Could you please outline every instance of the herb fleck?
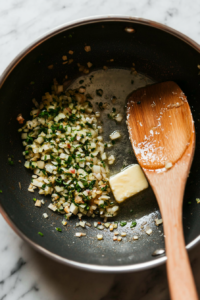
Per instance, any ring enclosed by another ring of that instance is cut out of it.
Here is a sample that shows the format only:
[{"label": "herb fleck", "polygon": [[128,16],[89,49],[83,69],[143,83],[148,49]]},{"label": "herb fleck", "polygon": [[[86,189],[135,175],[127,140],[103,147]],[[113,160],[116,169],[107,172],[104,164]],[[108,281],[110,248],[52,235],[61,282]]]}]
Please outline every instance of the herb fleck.
[{"label": "herb fleck", "polygon": [[127,223],[126,221],[121,221],[120,224],[120,226],[124,227]]},{"label": "herb fleck", "polygon": [[54,228],[59,232],[62,232],[62,229],[58,227]]},{"label": "herb fleck", "polygon": [[8,159],[8,163],[11,165],[14,165],[14,162],[10,159]]},{"label": "herb fleck", "polygon": [[136,221],[132,221],[131,226],[130,224],[130,228],[132,228],[136,226],[137,224],[137,222]]}]

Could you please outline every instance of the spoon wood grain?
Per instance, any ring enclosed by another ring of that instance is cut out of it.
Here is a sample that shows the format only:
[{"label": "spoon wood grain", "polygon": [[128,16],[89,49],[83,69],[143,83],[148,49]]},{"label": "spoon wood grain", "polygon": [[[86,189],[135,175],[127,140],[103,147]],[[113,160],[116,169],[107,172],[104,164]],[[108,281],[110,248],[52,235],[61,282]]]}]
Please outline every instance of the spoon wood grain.
[{"label": "spoon wood grain", "polygon": [[190,108],[185,95],[177,84],[173,82],[166,82],[145,87],[135,91],[128,97],[127,108],[127,121],[130,138],[135,154],[153,189],[159,205],[163,220],[167,258],[167,267],[169,286],[172,300],[197,300],[198,298],[194,281],[188,257],[185,246],[182,223],[182,205],[185,186],[194,154],[195,140],[195,135],[194,124]]}]

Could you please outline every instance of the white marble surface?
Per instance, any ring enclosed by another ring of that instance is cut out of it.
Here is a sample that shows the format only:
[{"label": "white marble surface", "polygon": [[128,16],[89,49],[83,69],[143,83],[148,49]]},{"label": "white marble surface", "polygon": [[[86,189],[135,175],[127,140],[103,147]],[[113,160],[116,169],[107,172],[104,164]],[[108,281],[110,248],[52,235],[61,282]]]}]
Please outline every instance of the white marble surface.
[{"label": "white marble surface", "polygon": [[[58,264],[37,253],[17,236],[0,216],[0,300],[16,300],[20,299],[29,300],[37,299],[60,300],[76,299],[89,300],[127,300],[133,299],[149,300],[153,299],[168,300],[168,292],[166,278],[165,265],[152,270],[131,274],[116,275],[94,274],[76,270]],[[39,36],[54,27],[66,22],[81,18],[99,14],[100,15],[119,14],[131,16],[139,16],[143,18],[151,19],[168,25],[184,33],[200,43],[200,6],[198,0],[167,0],[163,1],[157,0],[81,0],[11,0],[5,1],[0,0],[0,75],[10,61],[25,47]],[[190,252],[194,272],[198,287],[200,287],[199,270],[200,264],[199,245]]]}]

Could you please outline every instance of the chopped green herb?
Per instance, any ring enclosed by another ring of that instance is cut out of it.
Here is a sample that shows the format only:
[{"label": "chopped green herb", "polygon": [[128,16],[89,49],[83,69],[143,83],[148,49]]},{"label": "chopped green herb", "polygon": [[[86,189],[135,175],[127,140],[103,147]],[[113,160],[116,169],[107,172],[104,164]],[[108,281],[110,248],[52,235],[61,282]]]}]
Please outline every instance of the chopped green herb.
[{"label": "chopped green herb", "polygon": [[57,179],[55,180],[57,184],[61,185],[62,184],[62,180],[61,179]]},{"label": "chopped green herb", "polygon": [[61,160],[60,157],[57,157],[56,160],[59,164],[61,164]]},{"label": "chopped green herb", "polygon": [[136,221],[132,221],[131,226],[130,224],[130,228],[132,228],[136,226],[137,224],[137,222]]},{"label": "chopped green herb", "polygon": [[88,127],[93,128],[92,124],[91,124],[88,122],[85,123]]},{"label": "chopped green herb", "polygon": [[76,136],[70,138],[70,142],[73,142],[75,140]]},{"label": "chopped green herb", "polygon": [[126,221],[121,221],[120,224],[120,226],[124,227],[127,223]]},{"label": "chopped green herb", "polygon": [[44,116],[48,117],[51,115],[46,111],[42,111],[39,115],[41,117],[46,117]]},{"label": "chopped green herb", "polygon": [[33,201],[37,201],[37,199],[35,198],[33,198]]},{"label": "chopped green herb", "polygon": [[0,190],[0,193],[2,193],[2,190]]},{"label": "chopped green herb", "polygon": [[89,186],[90,191],[94,186],[96,182],[96,180],[94,180],[90,182],[89,185]]},{"label": "chopped green herb", "polygon": [[103,204],[98,205],[102,208],[105,208],[105,205]]},{"label": "chopped green herb", "polygon": [[42,232],[38,232],[38,236],[39,235],[43,237],[44,235]]},{"label": "chopped green herb", "polygon": [[42,172],[45,176],[46,174],[46,170],[45,169],[41,169]]},{"label": "chopped green herb", "polygon": [[106,187],[101,188],[102,191],[106,191],[108,187],[108,185],[104,186]]},{"label": "chopped green herb", "polygon": [[61,174],[63,170],[59,167],[58,167],[57,171],[60,175]]},{"label": "chopped green herb", "polygon": [[62,229],[58,227],[54,228],[59,232],[62,232]]},{"label": "chopped green herb", "polygon": [[67,162],[69,165],[71,163],[73,159],[72,156],[69,156]]},{"label": "chopped green herb", "polygon": [[102,164],[105,169],[105,162],[103,161],[101,161]]},{"label": "chopped green herb", "polygon": [[26,140],[27,144],[31,144],[33,142],[33,138],[28,136]]}]

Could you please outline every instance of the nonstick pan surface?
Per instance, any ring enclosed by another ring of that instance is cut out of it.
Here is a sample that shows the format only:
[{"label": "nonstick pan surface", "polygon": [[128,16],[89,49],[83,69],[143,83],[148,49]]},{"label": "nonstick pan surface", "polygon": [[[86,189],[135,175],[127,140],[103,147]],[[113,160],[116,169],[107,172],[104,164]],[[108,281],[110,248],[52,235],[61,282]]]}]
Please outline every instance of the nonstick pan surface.
[{"label": "nonstick pan surface", "polygon": [[[61,227],[62,216],[49,211],[47,207],[51,197],[45,197],[45,205],[40,209],[35,208],[32,198],[38,195],[36,191],[33,195],[27,190],[32,174],[23,165],[24,159],[22,155],[23,148],[18,130],[19,126],[15,117],[21,112],[27,121],[32,105],[32,98],[39,100],[44,93],[51,90],[51,85],[55,77],[60,84],[68,74],[68,84],[74,84],[84,75],[79,72],[77,64],[86,65],[89,60],[93,64],[90,75],[100,74],[99,79],[93,86],[94,92],[98,85],[102,85],[107,96],[106,101],[111,101],[112,96],[119,94],[123,97],[131,92],[131,85],[125,83],[134,76],[131,72],[132,63],[136,63],[136,69],[140,76],[144,75],[149,78],[149,82],[158,82],[172,80],[178,83],[187,96],[195,120],[196,138],[196,149],[192,167],[185,191],[183,210],[183,221],[185,238],[188,249],[198,242],[200,230],[200,205],[196,203],[196,198],[200,198],[200,169],[199,154],[200,142],[199,138],[200,128],[200,79],[198,66],[200,62],[200,49],[198,45],[183,35],[167,27],[160,24],[140,19],[117,17],[101,17],[91,20],[83,20],[69,25],[65,25],[42,38],[21,53],[8,67],[1,78],[0,103],[0,188],[3,192],[0,196],[2,214],[6,220],[15,231],[35,248],[45,254],[61,262],[77,267],[99,271],[125,271],[140,270],[155,266],[165,261],[166,257],[153,257],[152,253],[157,249],[164,248],[164,239],[162,226],[156,227],[154,223],[155,216],[160,218],[157,202],[150,187],[121,206],[121,211],[114,221],[130,221],[137,218],[138,224],[136,229],[131,229],[127,226],[127,237],[120,243],[113,242],[112,235],[109,231],[103,233],[104,241],[97,241],[96,236],[99,231],[93,227],[86,229],[87,236],[79,239],[73,236],[78,231],[75,227],[78,218],[71,218],[67,226],[62,233],[56,231],[54,227]],[[124,129],[123,144],[119,158],[120,163],[125,158],[127,163],[136,162],[133,152],[129,155],[131,148],[127,133]],[[67,54],[69,50],[74,50],[73,62],[68,65],[62,64],[62,56]],[[144,222],[153,230],[152,236],[146,236]],[[14,166],[9,166],[8,161],[8,156],[14,156]],[[108,128],[105,120],[104,129],[104,135],[108,134],[112,128]],[[90,45],[92,51],[88,53],[84,51],[84,45]],[[134,234],[140,235],[138,241],[131,240]],[[49,216],[47,220],[42,217],[43,212],[48,212]],[[102,66],[107,66],[109,71],[103,71]],[[44,238],[38,235],[39,231],[43,232]],[[118,107],[124,112],[124,104]],[[87,221],[93,224],[94,218]],[[20,181],[22,189],[18,188]],[[47,67],[53,65],[52,70]],[[95,221],[101,221],[98,217]],[[18,160],[22,161],[21,165]]]}]

